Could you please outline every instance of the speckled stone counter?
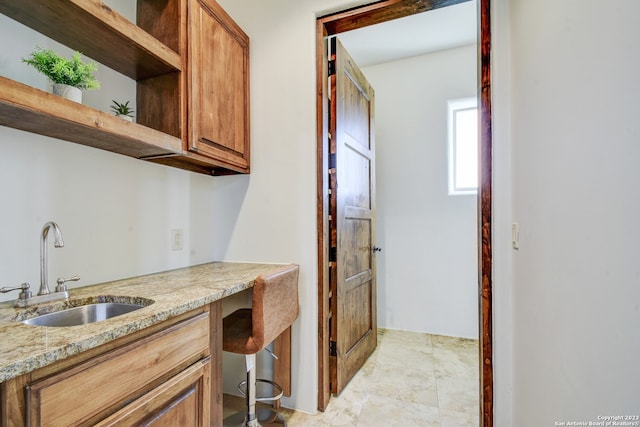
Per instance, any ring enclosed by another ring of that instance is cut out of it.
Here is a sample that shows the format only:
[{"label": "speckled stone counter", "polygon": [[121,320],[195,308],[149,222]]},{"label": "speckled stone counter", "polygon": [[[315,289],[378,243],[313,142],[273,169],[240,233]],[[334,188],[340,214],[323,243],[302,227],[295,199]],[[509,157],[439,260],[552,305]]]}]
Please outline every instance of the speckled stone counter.
[{"label": "speckled stone counter", "polygon": [[[265,273],[279,269],[282,265],[270,264],[215,262],[69,290],[70,297],[68,301],[48,303],[28,308],[13,308],[12,302],[0,302],[0,382],[34,370],[140,330],[186,312],[237,293],[252,287],[255,278]],[[136,311],[103,321],[80,326],[62,327],[47,327],[24,325],[22,320],[52,311],[99,301],[126,301],[141,298],[154,300],[153,304]]]}]

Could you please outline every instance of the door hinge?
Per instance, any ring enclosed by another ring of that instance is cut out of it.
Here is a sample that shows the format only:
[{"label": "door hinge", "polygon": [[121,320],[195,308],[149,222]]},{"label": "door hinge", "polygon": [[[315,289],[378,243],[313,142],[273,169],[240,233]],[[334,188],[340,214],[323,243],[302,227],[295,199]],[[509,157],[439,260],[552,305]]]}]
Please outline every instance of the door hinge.
[{"label": "door hinge", "polygon": [[334,153],[333,153],[329,154],[328,162],[329,164],[329,169],[332,169],[337,167],[337,163],[336,154]]},{"label": "door hinge", "polygon": [[329,60],[328,63],[328,76],[331,76],[335,74],[336,73],[335,66],[335,60]]},{"label": "door hinge", "polygon": [[337,356],[337,343],[334,341],[329,341],[329,352],[330,356]]},{"label": "door hinge", "polygon": [[336,247],[332,247],[330,248],[329,249],[329,262],[336,262],[337,260],[337,249]]}]

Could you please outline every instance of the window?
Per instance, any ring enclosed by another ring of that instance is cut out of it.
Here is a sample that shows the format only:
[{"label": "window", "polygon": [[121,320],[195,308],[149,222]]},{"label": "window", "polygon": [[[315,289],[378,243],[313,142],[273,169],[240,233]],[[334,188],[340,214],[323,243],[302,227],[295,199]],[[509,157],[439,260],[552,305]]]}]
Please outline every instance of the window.
[{"label": "window", "polygon": [[448,143],[449,165],[449,195],[455,195],[476,194],[478,185],[478,115],[476,98],[463,98],[465,99],[449,100],[448,105]]}]

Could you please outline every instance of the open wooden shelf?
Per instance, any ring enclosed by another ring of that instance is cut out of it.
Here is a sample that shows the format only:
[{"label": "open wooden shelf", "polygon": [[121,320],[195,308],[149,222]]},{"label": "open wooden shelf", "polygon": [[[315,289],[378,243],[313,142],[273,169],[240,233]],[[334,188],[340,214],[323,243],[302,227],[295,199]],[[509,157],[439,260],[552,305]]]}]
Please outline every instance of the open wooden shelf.
[{"label": "open wooden shelf", "polygon": [[127,122],[108,113],[63,99],[43,91],[0,76],[0,125],[23,130],[199,173],[214,175],[249,173],[249,38],[242,30],[214,0],[136,0],[137,16],[135,24],[116,12],[99,0],[0,0],[0,13],[5,15],[137,81],[136,109],[138,124]]},{"label": "open wooden shelf", "polygon": [[0,125],[6,126],[77,143],[137,158],[177,155],[182,154],[182,141],[178,138],[138,124],[128,122],[112,115],[81,104],[66,100],[60,97],[0,76]]},{"label": "open wooden shelf", "polygon": [[0,0],[0,13],[1,13],[39,32],[135,80],[139,80],[181,70],[182,66],[180,53],[171,49],[157,39],[98,0]]}]

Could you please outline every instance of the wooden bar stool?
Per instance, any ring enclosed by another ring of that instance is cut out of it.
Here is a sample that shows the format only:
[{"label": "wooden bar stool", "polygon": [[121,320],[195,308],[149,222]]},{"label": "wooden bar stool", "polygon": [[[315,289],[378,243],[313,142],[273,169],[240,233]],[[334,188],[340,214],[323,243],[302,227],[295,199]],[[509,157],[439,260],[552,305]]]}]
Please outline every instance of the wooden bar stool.
[{"label": "wooden bar stool", "polygon": [[[274,425],[287,425],[282,418],[278,420],[274,417],[267,421],[259,423],[256,414],[256,401],[269,400],[278,400],[282,395],[282,388],[271,381],[265,380],[256,380],[255,365],[256,361],[256,353],[263,349],[291,326],[297,317],[299,309],[298,300],[298,281],[299,267],[295,265],[289,265],[270,274],[258,277],[254,282],[252,308],[239,309],[223,319],[223,350],[234,353],[245,355],[247,375],[245,397],[246,395],[246,414],[242,426],[251,427]],[[267,382],[280,392],[276,395],[267,397],[256,397],[256,382]]]}]

